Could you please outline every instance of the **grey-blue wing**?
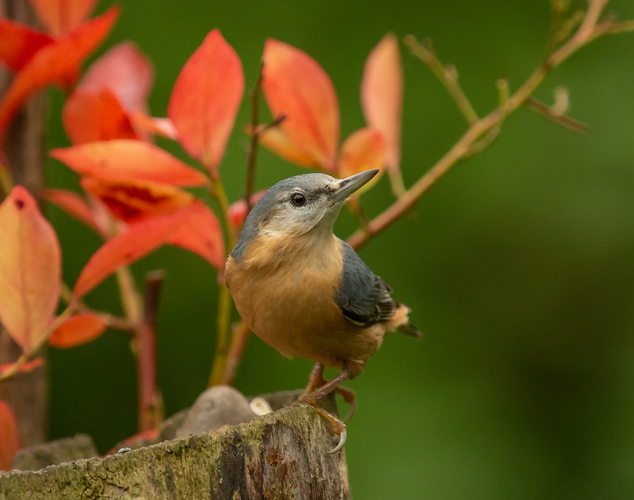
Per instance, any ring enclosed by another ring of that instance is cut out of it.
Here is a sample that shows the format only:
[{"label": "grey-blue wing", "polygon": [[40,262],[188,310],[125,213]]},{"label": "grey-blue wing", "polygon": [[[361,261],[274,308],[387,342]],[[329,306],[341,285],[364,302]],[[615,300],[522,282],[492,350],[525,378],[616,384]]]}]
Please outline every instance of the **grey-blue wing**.
[{"label": "grey-blue wing", "polygon": [[385,321],[391,318],[396,307],[396,303],[391,297],[391,288],[379,277],[375,275],[348,244],[339,239],[343,247],[343,276],[338,295],[338,304],[344,315],[351,321],[360,326],[369,326],[381,321]]}]

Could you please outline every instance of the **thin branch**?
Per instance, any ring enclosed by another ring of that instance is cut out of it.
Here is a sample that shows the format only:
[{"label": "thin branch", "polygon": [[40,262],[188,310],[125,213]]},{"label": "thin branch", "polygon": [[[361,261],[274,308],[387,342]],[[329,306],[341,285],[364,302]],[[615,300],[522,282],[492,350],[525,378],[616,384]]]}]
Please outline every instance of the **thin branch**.
[{"label": "thin branch", "polygon": [[251,138],[250,146],[248,156],[246,185],[245,196],[245,201],[247,208],[247,213],[251,211],[252,206],[251,202],[251,198],[254,189],[255,173],[259,140],[258,125],[259,127],[259,97],[261,90],[264,63],[262,60],[259,67],[258,74],[254,87],[251,91],[251,113],[252,117],[251,124],[253,132]]},{"label": "thin branch", "polygon": [[219,291],[219,302],[217,324],[217,345],[213,363],[212,370],[208,384],[209,386],[218,385],[221,383],[227,362],[231,340],[229,331],[230,325],[230,318],[232,299],[229,291],[226,285],[222,284]]},{"label": "thin branch", "polygon": [[37,344],[28,351],[23,353],[10,368],[0,374],[0,382],[7,380],[19,372],[20,368],[39,352],[40,350],[48,340],[51,334],[73,314],[73,306],[68,306],[48,327]]},{"label": "thin branch", "polygon": [[479,120],[478,116],[470,102],[458,83],[455,70],[452,71],[443,65],[437,57],[428,40],[422,44],[418,42],[414,36],[409,35],[404,38],[404,42],[415,56],[428,65],[448,91],[453,98],[469,125],[473,125]]},{"label": "thin branch", "polygon": [[583,134],[589,132],[589,126],[570,117],[558,113],[551,107],[532,97],[529,97],[524,104],[546,118],[572,131]]},{"label": "thin branch", "polygon": [[570,56],[596,37],[597,23],[608,0],[590,0],[587,14],[579,29],[568,41],[549,56],[547,60],[532,73],[520,88],[501,105],[490,113],[472,125],[446,154],[419,179],[408,191],[382,213],[370,222],[366,228],[359,229],[348,239],[348,243],[354,248],[359,248],[382,231],[409,210],[426,191],[455,164],[466,157],[475,143],[480,140],[483,135],[499,126],[508,115],[516,110],[526,102],[552,69],[558,66]]},{"label": "thin branch", "polygon": [[247,325],[241,320],[238,324],[233,327],[232,334],[231,343],[229,347],[226,365],[221,378],[218,383],[225,385],[233,385],[239,364],[243,354],[246,344],[251,332]]},{"label": "thin branch", "polygon": [[160,294],[165,276],[164,271],[156,271],[146,274],[146,286],[144,308],[142,322],[136,330],[135,340],[137,363],[139,419],[139,433],[157,427],[163,419],[163,405],[157,379],[156,332]]}]

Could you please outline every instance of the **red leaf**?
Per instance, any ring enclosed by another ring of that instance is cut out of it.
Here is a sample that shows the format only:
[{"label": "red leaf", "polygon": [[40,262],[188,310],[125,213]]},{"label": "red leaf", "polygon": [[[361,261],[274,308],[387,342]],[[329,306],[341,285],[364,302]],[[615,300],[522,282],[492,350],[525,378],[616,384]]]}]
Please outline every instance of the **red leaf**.
[{"label": "red leaf", "polygon": [[93,94],[82,91],[76,91],[66,101],[62,113],[63,124],[67,134],[72,143],[78,144],[119,139],[139,139],[127,114],[121,106],[115,95],[107,88]]},{"label": "red leaf", "polygon": [[190,215],[198,210],[202,202],[198,202],[175,214],[168,216],[155,218],[132,225],[104,244],[90,259],[82,271],[76,283],[73,293],[74,297],[78,299],[90,291],[120,267],[131,264],[163,245],[179,228]]},{"label": "red leaf", "polygon": [[100,317],[94,314],[87,313],[78,315],[69,318],[56,329],[48,339],[48,344],[54,347],[62,349],[74,347],[85,344],[101,336],[107,329],[106,325]]},{"label": "red leaf", "polygon": [[0,286],[0,321],[14,340],[22,347],[25,352],[29,352],[41,339],[50,323],[58,303],[61,275],[61,260],[59,243],[52,227],[39,211],[36,201],[23,186],[16,186],[0,206]]},{"label": "red leaf", "polygon": [[0,400],[0,471],[8,471],[12,469],[11,463],[15,454],[20,448],[19,432],[16,419],[12,410],[5,401]]},{"label": "red leaf", "polygon": [[92,11],[97,1],[98,0],[31,0],[31,3],[39,18],[52,34],[57,37],[65,35],[79,27]]},{"label": "red leaf", "polygon": [[118,16],[119,8],[115,6],[105,14],[86,23],[70,34],[42,48],[28,61],[17,75],[0,103],[0,138],[2,137],[10,121],[26,100],[36,91],[53,82],[66,81],[68,76],[77,70],[77,66],[87,57],[91,54],[107,35]]},{"label": "red leaf", "polygon": [[[45,364],[43,358],[36,358],[23,364],[19,368],[17,373],[28,373]],[[11,364],[6,364],[0,365],[0,375],[9,370],[13,368],[14,363],[9,363]]]},{"label": "red leaf", "polygon": [[89,178],[83,178],[80,183],[84,189],[99,199],[119,219],[127,223],[135,223],[150,218],[172,214],[193,203],[195,199],[190,193],[166,184],[134,180],[109,180]]},{"label": "red leaf", "polygon": [[289,45],[273,39],[267,39],[263,55],[264,67],[262,87],[268,104],[274,116],[287,115],[280,128],[295,147],[311,157],[313,164],[328,170],[334,170],[339,139],[340,127],[339,109],[335,89],[328,75],[318,63],[304,52]]},{"label": "red leaf", "polygon": [[57,206],[72,217],[88,226],[99,234],[105,236],[103,229],[98,225],[88,204],[84,198],[78,194],[71,191],[60,189],[45,189],[40,193],[43,199]]},{"label": "red leaf", "polygon": [[0,59],[13,71],[19,71],[33,55],[43,47],[53,42],[51,37],[28,26],[5,18],[0,18]]},{"label": "red leaf", "polygon": [[112,140],[114,141],[98,142],[59,149],[55,149],[50,152],[51,156],[63,162],[79,174],[105,180],[134,180],[159,182],[177,186],[200,186],[206,184],[206,177],[200,172],[188,166],[162,149],[149,143],[131,140]]},{"label": "red leaf", "polygon": [[118,99],[127,111],[147,111],[147,99],[154,80],[154,69],[152,63],[138,48],[133,42],[122,42],[111,49],[104,55],[92,64],[79,84],[78,89],[90,93],[97,93],[105,89],[110,90]]},{"label": "red leaf", "polygon": [[190,155],[203,163],[213,175],[220,163],[239,108],[244,90],[244,78],[241,62],[234,50],[224,39],[218,30],[212,30],[184,66],[177,79],[172,92],[168,108],[168,115],[177,130],[179,142]]},{"label": "red leaf", "polygon": [[183,221],[176,233],[169,238],[167,243],[186,249],[200,256],[209,262],[215,268],[220,271],[224,270],[225,258],[225,250],[222,229],[215,215],[206,205],[199,203],[189,216]]},{"label": "red leaf", "polygon": [[148,132],[155,135],[159,135],[166,138],[174,140],[178,140],[178,134],[173,124],[169,118],[154,118],[142,112],[133,112],[130,116],[132,122],[136,130],[141,131]]},{"label": "red leaf", "polygon": [[397,37],[389,32],[374,49],[366,60],[361,89],[361,99],[363,111],[368,125],[381,131],[386,139],[386,160],[388,171],[399,171],[401,152],[401,129],[403,94],[403,74]]},{"label": "red leaf", "polygon": [[[247,207],[246,203],[244,199],[238,201],[231,204],[228,210],[228,217],[232,227],[237,228],[241,227],[246,219],[247,215]],[[263,190],[256,193],[251,196],[251,204],[254,206],[266,191],[267,190]]]},{"label": "red leaf", "polygon": [[296,146],[278,126],[261,132],[259,138],[259,142],[269,150],[290,162],[300,166],[312,167],[318,164],[314,157]]}]

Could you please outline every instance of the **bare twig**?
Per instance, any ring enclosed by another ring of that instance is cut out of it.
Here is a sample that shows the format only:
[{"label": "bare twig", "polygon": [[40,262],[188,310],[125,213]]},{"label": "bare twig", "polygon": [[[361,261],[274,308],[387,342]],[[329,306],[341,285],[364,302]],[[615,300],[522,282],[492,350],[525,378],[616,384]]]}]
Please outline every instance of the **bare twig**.
[{"label": "bare twig", "polygon": [[225,385],[233,385],[234,379],[248,339],[250,335],[250,330],[242,320],[233,327],[231,342],[229,349],[225,368],[221,378],[218,383]]},{"label": "bare twig", "polygon": [[19,372],[20,368],[39,352],[40,350],[48,340],[51,334],[65,321],[70,317],[73,312],[73,306],[68,306],[49,326],[42,336],[38,343],[27,352],[24,352],[16,362],[8,369],[0,374],[0,382],[7,380]]},{"label": "bare twig", "polygon": [[572,131],[583,134],[589,132],[589,127],[585,124],[570,117],[560,114],[551,107],[532,97],[529,97],[524,104],[527,106],[548,119]]},{"label": "bare twig", "polygon": [[255,174],[255,170],[257,162],[257,155],[259,140],[259,134],[258,130],[259,124],[259,97],[261,89],[264,62],[260,61],[257,79],[253,88],[250,93],[251,97],[251,124],[253,132],[251,138],[250,146],[248,155],[246,187],[245,194],[245,201],[247,208],[247,213],[251,211],[252,206],[251,202],[251,198],[254,188]]},{"label": "bare twig", "polygon": [[428,40],[420,44],[413,35],[409,35],[404,38],[404,42],[410,49],[413,54],[429,66],[446,88],[455,101],[460,111],[461,111],[469,125],[473,125],[479,120],[478,116],[469,100],[458,83],[455,70],[451,71],[440,62],[432,48],[431,44]]},{"label": "bare twig", "polygon": [[154,271],[146,275],[146,287],[144,309],[142,322],[136,330],[135,340],[137,363],[138,391],[139,419],[139,432],[146,431],[157,427],[163,419],[163,405],[157,379],[156,330],[160,293],[165,276],[163,271]]},{"label": "bare twig", "polygon": [[[348,239],[348,243],[355,248],[359,248],[382,231],[409,210],[428,189],[455,164],[469,155],[474,144],[488,132],[499,126],[507,116],[524,104],[553,68],[557,67],[570,56],[599,35],[610,32],[596,25],[608,0],[589,0],[589,7],[584,19],[576,33],[565,43],[551,54],[544,63],[539,66],[516,92],[506,99],[504,103],[484,117],[473,124],[444,156],[421,177],[408,191],[364,228],[359,229]],[[629,20],[625,26],[629,29]]]}]

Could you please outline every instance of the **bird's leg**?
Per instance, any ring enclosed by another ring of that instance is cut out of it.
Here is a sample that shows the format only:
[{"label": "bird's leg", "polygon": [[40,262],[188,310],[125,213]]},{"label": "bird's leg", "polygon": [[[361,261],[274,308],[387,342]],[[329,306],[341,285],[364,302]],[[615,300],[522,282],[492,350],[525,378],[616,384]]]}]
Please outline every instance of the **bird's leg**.
[{"label": "bird's leg", "polygon": [[[338,445],[328,453],[334,453],[343,448],[347,437],[346,426],[341,420],[321,408],[318,404],[319,400],[337,388],[341,382],[349,378],[349,374],[345,365],[339,375],[307,394],[306,393],[298,399],[298,403],[305,403],[314,407],[318,414],[332,425],[336,435],[341,436]],[[313,374],[318,374],[320,370],[323,374],[323,365],[319,369],[316,365],[311,373],[311,381],[313,378]]]},{"label": "bird's leg", "polygon": [[[311,371],[308,384],[300,398],[300,400],[313,392],[318,388],[324,386],[327,382],[323,376],[324,369],[324,365],[317,362]],[[356,407],[356,397],[355,392],[351,389],[339,385],[334,388],[335,392],[340,394],[346,403],[350,405],[350,409],[344,421],[345,422],[349,421],[355,413]]]}]

